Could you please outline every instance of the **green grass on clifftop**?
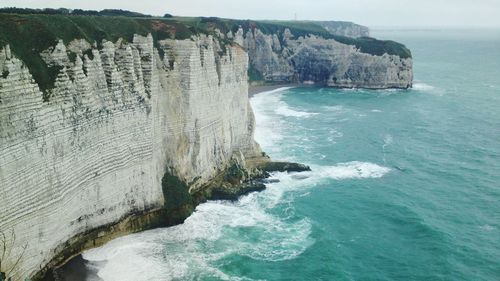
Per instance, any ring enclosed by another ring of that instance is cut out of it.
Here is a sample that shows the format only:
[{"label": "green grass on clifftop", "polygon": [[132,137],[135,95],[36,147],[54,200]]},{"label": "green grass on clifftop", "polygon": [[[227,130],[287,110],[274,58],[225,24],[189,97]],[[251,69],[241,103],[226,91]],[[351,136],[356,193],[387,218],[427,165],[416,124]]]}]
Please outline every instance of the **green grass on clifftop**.
[{"label": "green grass on clifftop", "polygon": [[198,32],[183,24],[177,22],[152,19],[125,17],[91,16],[45,15],[0,14],[0,46],[9,44],[13,53],[17,56],[26,64],[42,91],[52,88],[58,71],[52,71],[45,63],[40,56],[41,52],[56,44],[60,38],[67,44],[75,39],[84,39],[92,43],[101,44],[103,39],[113,41],[122,38],[130,42],[135,34],[146,35],[151,33],[155,40],[173,37],[185,39]]},{"label": "green grass on clifftop", "polygon": [[[319,25],[309,21],[261,21],[225,19],[210,17],[166,17],[98,16],[63,14],[50,15],[42,14],[30,14],[0,13],[0,47],[9,44],[13,53],[25,63],[44,94],[44,100],[48,98],[47,91],[52,88],[58,72],[57,68],[47,66],[40,56],[41,52],[55,45],[58,39],[62,39],[66,45],[74,39],[84,39],[99,46],[104,38],[109,41],[115,41],[120,38],[130,42],[135,34],[146,35],[151,33],[156,44],[158,40],[168,38],[187,39],[196,34],[214,34],[217,28],[225,34],[230,31],[236,32],[240,26],[245,31],[259,29],[266,34],[282,34],[287,27],[297,37],[312,34],[326,38],[333,39],[345,44],[354,45],[362,52],[377,55],[386,53],[406,58],[411,57],[411,53],[404,45],[391,41],[383,41],[370,38],[351,38],[333,35]],[[221,45],[231,42],[221,39]],[[256,80],[260,77],[252,77]],[[283,41],[282,36],[278,38]]]},{"label": "green grass on clifftop", "polygon": [[[261,30],[264,34],[282,34],[285,29],[289,29],[293,34],[297,38],[301,36],[306,36],[311,34],[323,37],[323,38],[332,39],[344,44],[356,46],[361,52],[379,56],[384,54],[395,55],[405,58],[411,58],[411,52],[402,44],[388,40],[380,40],[369,37],[354,38],[341,36],[332,34],[323,27],[313,21],[276,21],[268,20],[258,21],[225,19],[212,17],[208,18],[178,17],[172,18],[191,26],[195,26],[200,30],[212,31],[217,28],[224,33],[231,31],[235,32],[241,26],[246,33],[249,30],[257,29]],[[282,40],[281,36],[279,39]]]}]

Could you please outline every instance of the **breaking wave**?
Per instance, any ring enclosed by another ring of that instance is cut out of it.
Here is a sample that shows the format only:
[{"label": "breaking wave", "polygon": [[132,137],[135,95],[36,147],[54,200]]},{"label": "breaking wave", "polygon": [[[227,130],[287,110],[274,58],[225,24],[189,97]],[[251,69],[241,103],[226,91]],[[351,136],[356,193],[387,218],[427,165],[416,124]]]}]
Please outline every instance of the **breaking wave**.
[{"label": "breaking wave", "polygon": [[425,83],[417,83],[413,84],[413,90],[424,91],[431,91],[435,89],[435,87],[431,85],[429,85]]},{"label": "breaking wave", "polygon": [[[369,178],[379,178],[390,172],[390,169],[370,162],[353,161],[327,166],[313,166],[311,172],[297,173],[274,173],[271,177],[279,181],[269,183],[266,190],[244,196],[235,202],[221,201],[212,201],[199,205],[191,216],[183,224],[167,228],[153,230],[127,236],[114,240],[99,248],[86,251],[83,256],[101,279],[107,281],[185,280],[253,280],[234,273],[229,273],[222,270],[220,265],[228,262],[236,256],[245,259],[268,262],[292,260],[298,257],[315,243],[312,233],[312,223],[308,218],[296,215],[292,202],[298,198],[309,196],[311,188],[324,181]],[[265,151],[272,151],[280,147],[285,127],[279,116],[308,117],[311,113],[291,110],[281,98],[284,88],[256,95],[250,100],[254,109],[257,126],[255,138],[263,147]],[[343,107],[331,107],[330,111],[342,111]],[[337,136],[343,134],[332,129]]]}]

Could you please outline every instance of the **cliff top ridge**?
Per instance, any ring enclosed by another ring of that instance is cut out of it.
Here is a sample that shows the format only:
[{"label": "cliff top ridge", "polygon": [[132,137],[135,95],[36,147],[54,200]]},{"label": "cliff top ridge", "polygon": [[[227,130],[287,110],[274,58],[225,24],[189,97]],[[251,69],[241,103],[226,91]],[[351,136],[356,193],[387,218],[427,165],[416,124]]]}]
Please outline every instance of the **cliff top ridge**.
[{"label": "cliff top ridge", "polygon": [[115,42],[120,38],[131,43],[134,34],[144,35],[151,34],[156,44],[160,40],[169,38],[182,40],[201,33],[213,35],[221,41],[222,45],[231,44],[232,40],[226,36],[229,32],[235,33],[240,27],[245,31],[259,29],[265,34],[277,34],[280,41],[284,39],[284,34],[286,29],[290,30],[294,37],[313,35],[335,40],[343,44],[354,45],[362,52],[374,55],[397,55],[403,58],[411,57],[411,52],[402,44],[392,41],[379,40],[369,37],[352,38],[333,34],[324,27],[325,22],[303,21],[277,21],[265,20],[261,21],[226,19],[214,17],[180,17],[167,14],[163,17],[156,17],[128,11],[116,10],[91,11],[60,9],[34,9],[4,8],[0,11],[0,46],[9,45],[12,52],[26,64],[41,90],[45,91],[53,87],[53,83],[59,70],[46,65],[40,54],[49,48],[55,46],[60,38],[66,44],[76,39],[84,39],[94,44],[99,48],[104,40]]}]

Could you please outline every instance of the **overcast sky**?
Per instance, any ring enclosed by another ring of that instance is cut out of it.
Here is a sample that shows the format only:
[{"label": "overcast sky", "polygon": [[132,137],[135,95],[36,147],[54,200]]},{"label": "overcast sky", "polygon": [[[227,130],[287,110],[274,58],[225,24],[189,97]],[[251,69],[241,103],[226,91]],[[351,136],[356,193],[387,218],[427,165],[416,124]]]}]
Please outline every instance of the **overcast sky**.
[{"label": "overcast sky", "polygon": [[485,27],[500,27],[500,0],[250,0],[246,1],[236,0],[78,0],[0,0],[0,6],[8,6],[42,8],[46,7],[57,8],[62,7],[71,8],[94,9],[98,10],[108,8],[126,9],[156,15],[167,13],[186,16],[213,16],[244,19],[293,19],[296,13],[298,19],[319,20],[342,20],[351,21],[372,27]]}]

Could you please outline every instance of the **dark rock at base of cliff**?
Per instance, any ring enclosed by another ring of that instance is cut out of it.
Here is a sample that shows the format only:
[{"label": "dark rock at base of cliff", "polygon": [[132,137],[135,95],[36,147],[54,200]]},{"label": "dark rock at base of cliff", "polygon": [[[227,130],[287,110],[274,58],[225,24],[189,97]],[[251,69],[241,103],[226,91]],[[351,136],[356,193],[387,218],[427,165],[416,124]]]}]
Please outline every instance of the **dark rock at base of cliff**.
[{"label": "dark rock at base of cliff", "polygon": [[173,225],[183,223],[186,218],[192,214],[197,203],[195,199],[189,192],[189,188],[188,184],[176,176],[168,172],[167,171],[162,179],[162,189],[165,201],[164,206],[165,211],[167,215],[164,219],[168,225]]},{"label": "dark rock at base of cliff", "polygon": [[[277,181],[269,178],[271,172],[295,172],[310,171],[309,167],[303,164],[283,162],[271,162],[268,157],[254,161],[251,169],[247,169],[235,162],[224,170],[208,184],[193,192],[189,191],[191,185],[173,174],[166,171],[162,180],[162,188],[165,201],[164,208],[130,214],[126,216],[117,223],[103,226],[72,238],[64,246],[64,250],[33,278],[33,280],[53,281],[68,280],[77,281],[74,276],[81,275],[86,266],[86,262],[78,255],[71,259],[74,254],[83,252],[85,250],[102,245],[112,239],[127,234],[154,228],[170,226],[182,223],[185,219],[191,215],[197,205],[208,200],[236,200],[241,196],[252,192],[261,191],[267,188],[265,184]],[[93,272],[85,271],[86,276],[93,276]]]},{"label": "dark rock at base of cliff", "polygon": [[260,182],[264,184],[266,184],[277,183],[281,181],[277,179],[261,179]]},{"label": "dark rock at base of cliff", "polygon": [[62,267],[54,270],[52,274],[54,279],[49,278],[46,280],[61,281],[78,281],[95,280],[93,281],[102,280],[93,269],[92,271],[92,267],[89,267],[89,262],[83,259],[82,255],[78,255],[67,263]]},{"label": "dark rock at base of cliff", "polygon": [[311,171],[310,167],[306,165],[297,163],[285,162],[266,162],[268,163],[264,163],[261,167],[263,171],[268,172],[300,172]]},{"label": "dark rock at base of cliff", "polygon": [[233,201],[238,200],[239,197],[247,194],[252,192],[261,191],[266,188],[265,184],[262,181],[256,180],[238,184],[240,185],[230,187],[214,188],[211,195],[211,200],[229,200]]},{"label": "dark rock at base of cliff", "polygon": [[230,166],[226,171],[223,177],[223,181],[211,187],[209,199],[212,200],[237,200],[239,197],[255,191],[261,191],[266,188],[266,184],[270,183],[279,182],[279,180],[273,179],[268,179],[270,176],[269,172],[302,172],[311,170],[309,166],[303,164],[287,162],[275,162],[267,161],[258,165],[258,172],[249,176],[248,171],[237,164]]}]

